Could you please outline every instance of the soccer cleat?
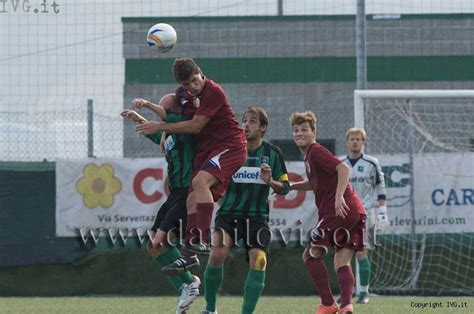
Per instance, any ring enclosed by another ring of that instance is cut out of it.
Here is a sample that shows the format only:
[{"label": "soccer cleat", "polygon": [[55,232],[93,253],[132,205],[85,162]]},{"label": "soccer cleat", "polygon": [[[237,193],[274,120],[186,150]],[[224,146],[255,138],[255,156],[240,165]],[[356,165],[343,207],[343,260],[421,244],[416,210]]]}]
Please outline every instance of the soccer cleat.
[{"label": "soccer cleat", "polygon": [[340,309],[337,313],[340,314],[352,314],[354,313],[353,306],[352,304],[348,304],[346,305]]},{"label": "soccer cleat", "polygon": [[218,314],[217,310],[213,311],[203,310],[202,309],[201,314]]},{"label": "soccer cleat", "polygon": [[175,275],[180,274],[198,267],[200,266],[200,262],[196,255],[189,257],[185,256],[181,256],[172,263],[162,268],[162,272],[166,274],[167,275]]},{"label": "soccer cleat", "polygon": [[182,248],[189,252],[197,254],[200,254],[209,255],[211,250],[209,244],[203,243],[194,244],[190,243],[188,243]]},{"label": "soccer cleat", "polygon": [[338,313],[339,308],[338,307],[336,302],[334,302],[333,305],[329,306],[322,305],[322,304],[318,306],[316,313],[317,314],[331,314]]},{"label": "soccer cleat", "polygon": [[369,300],[369,296],[367,292],[360,292],[357,302],[359,304],[368,304]]},{"label": "soccer cleat", "polygon": [[193,280],[194,281],[189,284],[183,283],[183,284],[180,289],[181,293],[179,300],[178,299],[177,309],[176,313],[185,313],[190,307],[190,306],[197,297],[199,294],[199,287],[201,282],[198,276],[193,275]]}]

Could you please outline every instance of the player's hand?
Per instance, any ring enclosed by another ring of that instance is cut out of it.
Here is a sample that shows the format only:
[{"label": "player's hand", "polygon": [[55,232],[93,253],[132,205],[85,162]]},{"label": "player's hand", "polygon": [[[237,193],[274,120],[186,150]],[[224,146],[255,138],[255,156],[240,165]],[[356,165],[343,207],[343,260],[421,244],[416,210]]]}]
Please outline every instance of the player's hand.
[{"label": "player's hand", "polygon": [[132,108],[135,109],[140,109],[148,106],[149,102],[146,100],[145,99],[137,98],[132,101]]},{"label": "player's hand", "polygon": [[136,126],[136,132],[140,134],[154,134],[160,131],[160,122],[152,121],[147,121]]},{"label": "player's hand", "polygon": [[272,177],[271,178],[272,173],[270,165],[269,165],[265,163],[261,164],[261,172],[260,177],[265,183],[270,184]]},{"label": "player's hand", "polygon": [[375,226],[376,230],[382,231],[390,226],[390,223],[388,219],[387,212],[387,207],[385,206],[380,206],[376,209],[377,213],[376,224]]},{"label": "player's hand", "polygon": [[344,219],[348,214],[350,210],[344,199],[343,195],[336,195],[335,202],[335,215],[340,217]]},{"label": "player's hand", "polygon": [[147,120],[142,116],[133,110],[127,110],[129,109],[122,111],[120,115],[125,118],[127,118],[132,121],[140,123],[146,122]]}]

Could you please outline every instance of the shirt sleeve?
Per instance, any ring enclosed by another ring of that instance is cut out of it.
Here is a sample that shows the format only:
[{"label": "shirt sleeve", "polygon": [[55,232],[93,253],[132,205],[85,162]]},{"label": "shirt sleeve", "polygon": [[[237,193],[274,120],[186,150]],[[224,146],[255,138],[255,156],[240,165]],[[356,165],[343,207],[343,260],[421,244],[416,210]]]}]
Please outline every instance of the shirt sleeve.
[{"label": "shirt sleeve", "polygon": [[217,89],[213,89],[208,91],[201,97],[200,101],[200,105],[197,110],[195,115],[202,115],[212,117],[217,113],[224,104],[225,100],[225,96],[222,90]]},{"label": "shirt sleeve", "polygon": [[145,135],[146,137],[156,144],[160,144],[161,139],[162,135],[162,132],[159,132],[157,133]]},{"label": "shirt sleeve", "polygon": [[273,166],[272,173],[272,177],[274,180],[283,181],[288,181],[288,175],[286,165],[285,163],[280,149],[276,148],[278,149],[275,149],[276,157],[275,163]]},{"label": "shirt sleeve", "polygon": [[384,176],[383,172],[377,159],[375,159],[375,166],[376,164],[375,171],[376,171],[375,178],[376,183],[375,187],[377,192],[378,200],[385,199],[386,199],[386,190]]},{"label": "shirt sleeve", "polygon": [[320,147],[315,148],[311,155],[312,161],[315,164],[323,170],[327,172],[328,173],[332,173],[336,171],[336,168],[342,161],[335,157],[329,150],[322,146],[318,146]]}]

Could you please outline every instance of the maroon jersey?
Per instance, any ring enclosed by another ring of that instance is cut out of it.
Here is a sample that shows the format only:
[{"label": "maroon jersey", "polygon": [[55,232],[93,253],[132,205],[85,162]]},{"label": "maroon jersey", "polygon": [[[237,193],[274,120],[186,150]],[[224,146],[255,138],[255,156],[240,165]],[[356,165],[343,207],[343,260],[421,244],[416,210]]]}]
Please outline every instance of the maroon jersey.
[{"label": "maroon jersey", "polygon": [[181,105],[183,114],[191,114],[195,108],[191,105],[195,97],[199,98],[200,102],[200,106],[195,111],[195,115],[203,115],[211,118],[198,134],[198,143],[200,151],[208,151],[217,147],[228,148],[239,146],[246,145],[246,140],[244,132],[240,127],[238,122],[227,98],[222,88],[216,83],[206,78],[203,89],[199,95],[193,96],[179,88],[177,89],[176,94]]},{"label": "maroon jersey", "polygon": [[[319,211],[319,216],[330,215],[335,216],[335,196],[337,188],[338,176],[336,168],[342,161],[337,158],[327,149],[318,143],[313,143],[309,149],[305,157],[305,162],[307,177],[315,196],[316,205]],[[349,214],[356,213],[365,215],[365,211],[359,198],[350,183],[348,185],[344,193],[344,198],[350,210]]]}]

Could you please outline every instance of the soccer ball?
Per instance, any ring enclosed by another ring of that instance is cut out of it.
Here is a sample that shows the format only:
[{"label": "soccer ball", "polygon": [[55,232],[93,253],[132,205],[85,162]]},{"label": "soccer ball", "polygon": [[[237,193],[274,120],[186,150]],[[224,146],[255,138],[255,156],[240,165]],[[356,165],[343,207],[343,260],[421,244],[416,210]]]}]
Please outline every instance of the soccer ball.
[{"label": "soccer ball", "polygon": [[147,42],[150,47],[158,51],[158,52],[163,53],[170,51],[175,45],[177,40],[177,36],[176,32],[172,26],[168,24],[164,23],[159,23],[152,26],[149,30],[147,34]]}]

